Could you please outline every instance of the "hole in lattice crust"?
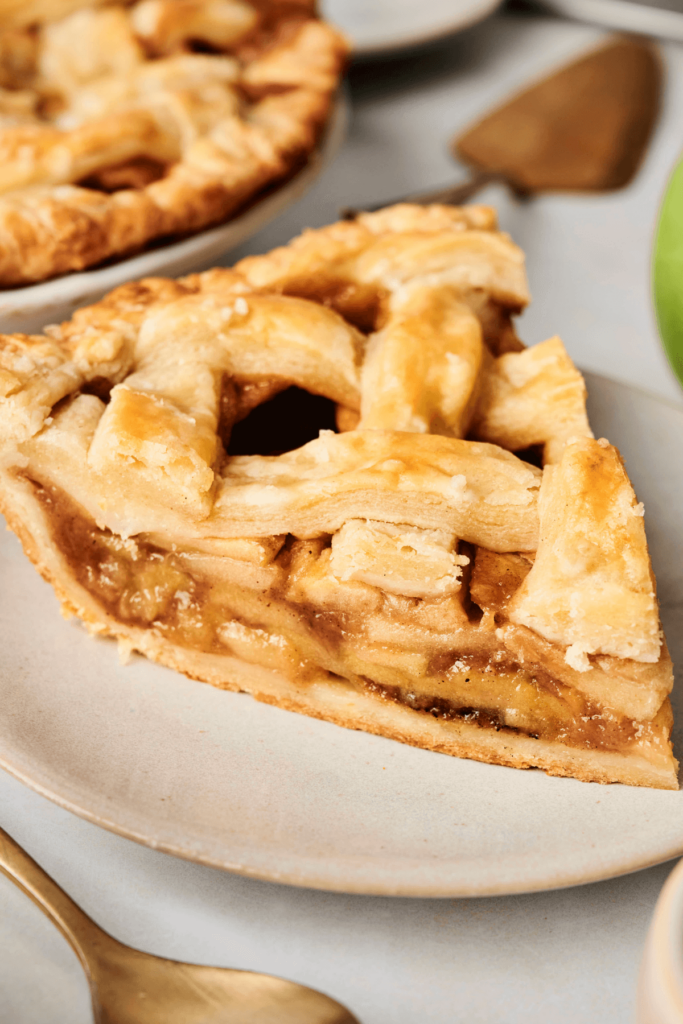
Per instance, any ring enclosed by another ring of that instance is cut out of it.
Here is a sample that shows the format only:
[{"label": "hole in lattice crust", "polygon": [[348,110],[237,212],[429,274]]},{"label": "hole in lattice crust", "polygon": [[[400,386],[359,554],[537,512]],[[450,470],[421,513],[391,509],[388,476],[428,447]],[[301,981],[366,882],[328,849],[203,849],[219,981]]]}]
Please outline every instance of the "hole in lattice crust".
[{"label": "hole in lattice crust", "polygon": [[311,394],[297,387],[291,387],[252,410],[247,417],[233,427],[228,448],[228,455],[273,455],[298,448],[317,437],[321,429],[336,431],[334,402],[322,396]]},{"label": "hole in lattice crust", "polygon": [[110,400],[110,396],[113,385],[112,381],[103,377],[96,377],[84,384],[81,389],[81,394],[86,394],[93,395],[97,397],[107,405]]},{"label": "hole in lattice crust", "polygon": [[543,444],[536,444],[524,449],[521,449],[514,452],[515,455],[522,460],[541,469],[543,468]]}]

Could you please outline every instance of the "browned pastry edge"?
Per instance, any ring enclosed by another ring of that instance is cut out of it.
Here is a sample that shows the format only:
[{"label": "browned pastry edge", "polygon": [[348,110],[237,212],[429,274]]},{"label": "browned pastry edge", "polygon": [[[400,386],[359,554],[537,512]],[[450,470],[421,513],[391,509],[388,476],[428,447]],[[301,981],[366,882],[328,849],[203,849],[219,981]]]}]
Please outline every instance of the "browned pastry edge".
[{"label": "browned pastry edge", "polygon": [[[437,205],[426,207],[400,204],[373,214],[362,215],[354,221],[343,221],[304,231],[288,243],[265,254],[247,257],[230,267],[218,267],[176,278],[152,276],[126,282],[114,288],[97,301],[74,311],[70,320],[61,323],[60,340],[66,342],[86,331],[106,332],[123,319],[138,324],[155,305],[164,305],[190,294],[227,294],[234,286],[245,285],[252,290],[299,296],[332,307],[351,323],[361,322],[361,329],[371,331],[378,329],[376,321],[384,318],[381,311],[383,288],[381,284],[362,285],[338,274],[338,266],[383,236],[399,235],[404,230],[412,229],[421,233],[455,227],[498,235],[495,210],[475,203],[460,208]],[[481,322],[485,341],[495,356],[510,351],[522,351],[525,347],[516,335],[511,315],[522,311],[529,300],[528,296],[488,295],[480,288],[467,297]],[[302,277],[300,262],[307,267]]]},{"label": "browned pastry edge", "polygon": [[[673,790],[678,789],[675,758],[672,766],[658,766],[634,754],[566,746],[506,730],[495,730],[462,720],[439,721],[428,714],[356,690],[349,684],[321,672],[320,678],[298,685],[279,672],[248,663],[234,657],[187,650],[164,639],[156,631],[124,626],[105,612],[87,591],[70,578],[68,590],[61,584],[69,569],[51,543],[49,526],[42,510],[38,510],[27,482],[6,479],[5,498],[0,507],[10,529],[17,534],[26,553],[45,580],[53,586],[66,616],[77,615],[94,635],[115,637],[152,660],[221,689],[248,693],[259,701],[355,730],[360,730],[418,747],[458,757],[516,768],[538,768],[550,775],[572,777],[584,782],[613,783]],[[33,533],[26,525],[30,508]],[[668,698],[663,705],[664,714],[670,707]]]}]

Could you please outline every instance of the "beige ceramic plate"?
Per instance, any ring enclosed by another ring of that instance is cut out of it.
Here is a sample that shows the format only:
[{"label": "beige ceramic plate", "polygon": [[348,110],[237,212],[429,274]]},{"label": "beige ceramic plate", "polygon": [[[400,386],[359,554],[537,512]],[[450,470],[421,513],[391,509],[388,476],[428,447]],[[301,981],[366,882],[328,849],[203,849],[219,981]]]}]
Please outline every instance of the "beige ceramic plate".
[{"label": "beige ceramic plate", "polygon": [[211,266],[225,253],[250,237],[303,196],[321,172],[335,156],[344,138],[348,116],[348,102],[342,92],[337,101],[326,131],[319,147],[295,176],[257,201],[244,212],[224,224],[177,242],[155,248],[111,265],[71,274],[31,286],[0,291],[0,332],[7,333],[40,331],[46,324],[68,319],[76,308],[92,303],[122,283],[151,275],[177,276],[190,273]]},{"label": "beige ceramic plate", "polygon": [[[364,893],[439,896],[509,893],[583,883],[642,868],[683,853],[683,793],[590,784],[451,758],[298,716],[188,679],[138,658],[122,668],[113,641],[91,639],[77,623],[61,620],[54,595],[24,557],[15,538],[6,534],[0,542],[0,763],[19,778],[63,806],[125,836],[178,855],[248,875],[305,886]],[[657,576],[664,620],[674,660],[683,666],[683,458],[683,409],[598,376],[588,375],[592,420],[597,432],[619,444],[646,511],[646,523]],[[683,699],[674,700],[678,724],[677,755],[682,756]]]}]

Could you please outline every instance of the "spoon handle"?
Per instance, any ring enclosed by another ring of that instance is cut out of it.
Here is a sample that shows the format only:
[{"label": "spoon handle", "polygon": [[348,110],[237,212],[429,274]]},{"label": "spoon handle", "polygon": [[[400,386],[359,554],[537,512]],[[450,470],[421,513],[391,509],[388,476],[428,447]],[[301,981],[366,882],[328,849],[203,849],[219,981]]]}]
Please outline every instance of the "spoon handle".
[{"label": "spoon handle", "polygon": [[420,205],[427,205],[433,203],[441,203],[453,205],[459,205],[467,201],[483,188],[492,182],[502,180],[500,175],[483,172],[475,172],[471,178],[455,186],[448,186],[440,189],[427,192],[410,194],[396,199],[369,206],[345,208],[339,212],[344,219],[352,219],[360,212],[374,212],[386,207],[401,203],[410,203]]},{"label": "spoon handle", "polygon": [[89,964],[86,951],[94,946],[101,945],[105,934],[10,836],[0,828],[0,871],[28,895],[59,929],[71,945],[89,974]]}]

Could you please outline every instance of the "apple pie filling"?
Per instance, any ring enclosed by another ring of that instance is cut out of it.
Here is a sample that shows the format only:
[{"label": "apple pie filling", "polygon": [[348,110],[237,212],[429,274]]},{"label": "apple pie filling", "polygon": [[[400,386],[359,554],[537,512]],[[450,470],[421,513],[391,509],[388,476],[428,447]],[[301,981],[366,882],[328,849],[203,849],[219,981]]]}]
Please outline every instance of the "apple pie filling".
[{"label": "apple pie filling", "polygon": [[[509,730],[528,737],[611,751],[648,746],[651,755],[667,754],[672,712],[666,702],[651,721],[637,721],[603,706],[554,676],[541,662],[523,663],[500,639],[505,607],[529,571],[534,555],[502,555],[462,544],[463,553],[451,554],[430,539],[400,535],[404,557],[422,560],[422,589],[436,591],[424,596],[409,593],[421,584],[392,576],[386,582],[373,576],[371,565],[363,564],[360,534],[372,524],[348,523],[335,535],[305,541],[288,536],[207,540],[194,549],[165,548],[146,538],[122,538],[98,526],[80,506],[52,484],[29,481],[45,511],[54,543],[77,580],[114,622],[154,632],[172,644],[215,655],[230,655],[280,672],[304,685],[328,678],[447,723],[460,720],[497,732]],[[334,560],[352,530],[355,562],[344,574]],[[441,551],[443,564],[426,574],[420,542],[428,544],[427,558]],[[393,544],[400,528],[375,523],[374,541],[383,526]]]}]

